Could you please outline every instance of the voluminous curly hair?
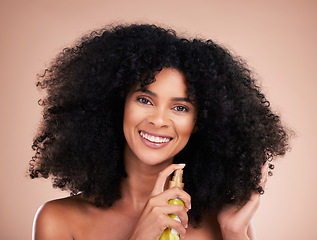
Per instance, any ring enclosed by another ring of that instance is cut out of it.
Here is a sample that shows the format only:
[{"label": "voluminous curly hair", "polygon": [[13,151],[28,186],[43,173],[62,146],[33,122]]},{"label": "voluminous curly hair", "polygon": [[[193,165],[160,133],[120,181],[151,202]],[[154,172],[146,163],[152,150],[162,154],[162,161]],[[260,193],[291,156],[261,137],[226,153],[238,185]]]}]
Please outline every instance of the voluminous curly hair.
[{"label": "voluminous curly hair", "polygon": [[40,78],[36,86],[46,90],[47,96],[38,102],[43,108],[43,117],[39,131],[33,143],[35,154],[30,162],[29,170],[31,178],[52,176],[54,187],[70,190],[72,194],[82,193],[83,197],[94,197],[96,205],[112,205],[120,196],[120,182],[126,175],[123,163],[123,148],[125,141],[123,130],[123,114],[125,99],[131,87],[137,82],[144,86],[155,81],[155,76],[162,68],[174,68],[183,72],[189,85],[188,94],[196,100],[198,112],[197,119],[197,131],[193,133],[187,145],[174,159],[175,164],[181,162],[187,164],[184,176],[185,189],[192,197],[192,209],[189,213],[192,223],[197,225],[201,221],[203,213],[219,209],[226,203],[244,204],[255,190],[264,192],[259,186],[262,165],[273,156],[284,155],[287,149],[288,135],[278,116],[271,111],[269,102],[256,84],[252,73],[239,58],[234,56],[227,50],[210,40],[192,39],[185,39],[177,36],[173,30],[168,30],[152,25],[131,25],[123,26],[107,27],[98,32],[94,32],[84,38],[74,47],[64,49]]}]

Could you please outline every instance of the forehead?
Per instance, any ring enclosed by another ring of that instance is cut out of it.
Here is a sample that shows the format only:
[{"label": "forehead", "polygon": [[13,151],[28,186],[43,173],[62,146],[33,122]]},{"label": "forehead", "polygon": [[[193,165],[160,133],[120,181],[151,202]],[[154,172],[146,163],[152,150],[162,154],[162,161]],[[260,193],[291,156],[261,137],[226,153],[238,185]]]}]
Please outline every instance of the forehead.
[{"label": "forehead", "polygon": [[129,91],[128,96],[130,96],[134,93],[139,92],[144,92],[154,96],[157,96],[165,98],[182,99],[191,103],[194,104],[195,100],[194,94],[189,91],[189,85],[187,81],[184,73],[176,69],[172,68],[165,68],[158,72],[155,76],[155,80],[151,82],[144,78],[145,84],[143,85],[139,82],[135,83]]},{"label": "forehead", "polygon": [[187,83],[185,77],[185,75],[181,72],[175,69],[170,68],[166,68],[162,70],[157,74],[156,74],[154,82],[146,86],[146,89],[159,91],[163,91],[167,94],[168,93],[187,95]]}]

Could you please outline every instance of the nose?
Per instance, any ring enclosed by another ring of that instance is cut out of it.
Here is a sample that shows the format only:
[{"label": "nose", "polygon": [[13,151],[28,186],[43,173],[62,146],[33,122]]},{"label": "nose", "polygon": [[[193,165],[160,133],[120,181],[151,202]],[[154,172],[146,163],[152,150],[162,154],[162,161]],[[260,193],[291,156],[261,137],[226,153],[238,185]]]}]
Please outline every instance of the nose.
[{"label": "nose", "polygon": [[168,111],[164,110],[166,109],[156,107],[154,110],[153,108],[153,110],[148,118],[149,123],[157,128],[168,127],[171,122],[170,118],[169,117]]}]

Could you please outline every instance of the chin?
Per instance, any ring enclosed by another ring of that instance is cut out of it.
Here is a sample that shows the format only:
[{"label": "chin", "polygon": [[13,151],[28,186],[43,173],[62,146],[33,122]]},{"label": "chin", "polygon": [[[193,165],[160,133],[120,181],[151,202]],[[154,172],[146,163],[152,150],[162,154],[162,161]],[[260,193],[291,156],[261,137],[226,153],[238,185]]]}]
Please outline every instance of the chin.
[{"label": "chin", "polygon": [[173,157],[167,157],[165,158],[160,155],[160,156],[152,154],[150,154],[145,157],[146,156],[141,156],[139,157],[140,161],[147,165],[152,166],[158,165],[170,162],[171,164]]}]

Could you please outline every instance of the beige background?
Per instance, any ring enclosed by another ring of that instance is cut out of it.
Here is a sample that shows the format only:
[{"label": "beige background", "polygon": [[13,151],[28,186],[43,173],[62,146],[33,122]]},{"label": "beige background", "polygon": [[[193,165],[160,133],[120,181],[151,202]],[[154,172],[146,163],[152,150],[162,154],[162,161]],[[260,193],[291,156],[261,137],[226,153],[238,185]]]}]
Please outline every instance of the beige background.
[{"label": "beige background", "polygon": [[106,1],[90,0],[57,0],[53,1],[43,0],[0,0],[0,82],[0,107],[1,113],[0,138],[0,185],[1,189],[0,206],[0,240],[30,239],[32,222],[36,210],[43,203],[49,200],[68,195],[50,187],[50,180],[31,180],[26,177],[26,169],[32,156],[31,145],[40,117],[40,109],[37,104],[40,94],[35,87],[36,74],[41,73],[56,53],[90,30],[114,22],[143,22],[156,23],[172,27],[181,32],[213,39],[223,44],[243,57],[262,79],[262,85],[274,108],[281,114],[285,123],[296,131],[297,136],[292,142],[293,150],[276,164],[275,175],[268,181],[267,192],[262,198],[261,205],[254,218],[259,240],[310,240],[317,239],[316,215],[317,181],[316,140],[315,141],[317,117],[316,105],[317,33],[317,0],[271,0],[267,1],[253,0],[194,0],[162,0],[158,1],[144,0],[125,1],[121,0]]}]

